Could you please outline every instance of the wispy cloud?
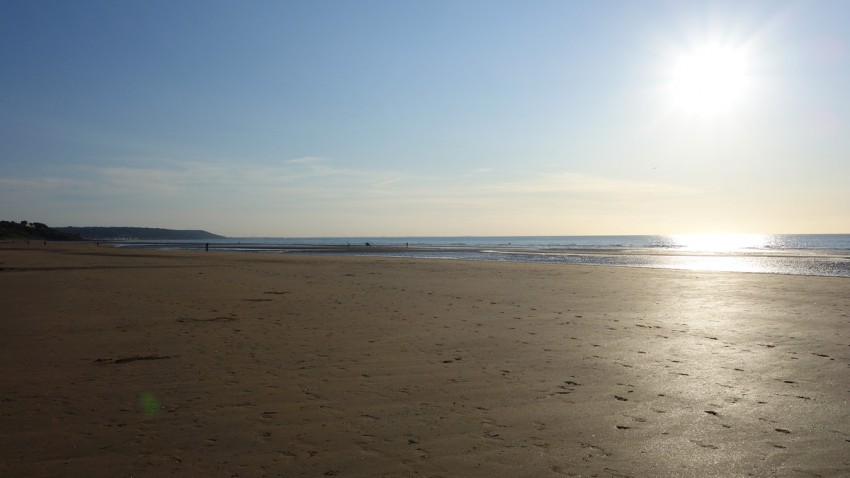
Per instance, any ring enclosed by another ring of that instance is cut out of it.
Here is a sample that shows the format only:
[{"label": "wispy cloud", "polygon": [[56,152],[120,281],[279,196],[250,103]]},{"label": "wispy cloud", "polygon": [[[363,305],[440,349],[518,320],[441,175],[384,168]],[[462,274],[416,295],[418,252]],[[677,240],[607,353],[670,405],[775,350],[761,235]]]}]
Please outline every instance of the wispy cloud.
[{"label": "wispy cloud", "polygon": [[555,195],[629,199],[652,195],[656,197],[672,197],[693,195],[699,192],[691,188],[670,184],[594,176],[568,172],[544,173],[527,173],[524,177],[507,179],[484,176],[414,176],[403,172],[379,170],[348,170],[334,167],[326,158],[307,157],[284,161],[276,165],[193,161],[176,163],[163,162],[142,167],[116,166],[91,166],[65,171],[65,177],[22,178],[0,178],[0,186],[4,189],[25,189],[53,193],[71,194],[84,191],[87,195],[100,194],[107,196],[157,195],[173,197],[190,194],[202,194],[225,189],[252,195],[270,194],[299,196],[304,198],[343,197],[397,196],[399,200],[444,203],[448,201],[478,199],[491,201],[497,198],[537,195]]},{"label": "wispy cloud", "polygon": [[661,196],[678,196],[698,194],[698,191],[692,188],[657,182],[652,182],[587,175],[570,172],[555,172],[557,173],[537,174],[525,179],[493,184],[488,186],[491,190],[513,194],[558,194],[587,195],[624,198],[650,195]]},{"label": "wispy cloud", "polygon": [[40,178],[0,178],[0,191],[18,192],[23,191],[39,191],[43,192],[66,191],[73,189],[78,189],[86,187],[88,183],[78,180],[67,178],[44,177]]},{"label": "wispy cloud", "polygon": [[315,156],[307,156],[286,160],[285,162],[289,164],[313,164],[325,162],[326,158]]},{"label": "wispy cloud", "polygon": [[[188,215],[201,223],[226,220],[229,226],[247,228],[256,223],[300,224],[319,234],[333,234],[333,227],[410,223],[412,227],[424,228],[428,221],[453,225],[457,229],[470,229],[476,221],[488,220],[495,223],[528,221],[531,216],[559,217],[566,210],[607,211],[634,210],[636,204],[664,204],[699,195],[699,191],[679,185],[587,175],[564,171],[516,174],[418,175],[389,170],[356,170],[336,167],[331,159],[308,157],[271,164],[242,161],[151,161],[143,166],[134,167],[126,163],[68,169],[61,175],[39,178],[0,178],[0,200],[16,191],[51,199],[59,210],[69,211],[76,199],[92,217],[107,217],[117,205],[146,212],[147,217],[161,217],[164,227]],[[208,212],[206,217],[199,216],[199,207]],[[314,229],[318,223],[326,229]]]}]

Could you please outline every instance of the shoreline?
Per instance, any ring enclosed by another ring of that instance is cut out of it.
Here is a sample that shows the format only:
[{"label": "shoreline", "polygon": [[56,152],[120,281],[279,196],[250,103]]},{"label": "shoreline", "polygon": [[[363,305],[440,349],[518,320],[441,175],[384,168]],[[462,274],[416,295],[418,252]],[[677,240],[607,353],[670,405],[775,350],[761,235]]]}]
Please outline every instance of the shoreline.
[{"label": "shoreline", "polygon": [[[638,249],[621,249],[599,248],[588,249],[566,248],[531,248],[449,246],[357,245],[330,245],[234,243],[225,242],[161,241],[62,241],[43,243],[59,247],[63,244],[69,246],[100,246],[134,250],[188,252],[215,252],[273,255],[327,255],[345,257],[380,257],[425,260],[465,260],[477,262],[507,262],[640,268],[702,272],[725,272],[850,278],[850,250],[830,250],[724,251],[718,252],[660,248]],[[23,244],[23,241],[0,241],[0,245]]]},{"label": "shoreline", "polygon": [[81,245],[34,248],[0,246],[0,296],[5,310],[0,322],[0,385],[4,410],[0,419],[1,473],[13,476],[184,476],[188,475],[245,476],[610,476],[840,475],[850,473],[850,317],[850,284],[843,278],[477,261],[441,261],[358,256],[150,251]]},{"label": "shoreline", "polygon": [[[416,244],[412,246],[401,243],[375,243],[368,246],[362,243],[348,244],[324,243],[329,238],[317,238],[315,243],[264,242],[247,238],[243,240],[226,238],[206,241],[202,240],[146,240],[88,239],[80,241],[45,241],[49,244],[59,245],[64,244],[77,245],[96,244],[120,248],[155,250],[183,250],[187,251],[203,249],[208,243],[210,250],[244,252],[295,252],[318,253],[326,252],[351,253],[373,253],[377,254],[397,252],[494,252],[514,254],[589,255],[637,255],[660,256],[707,256],[783,257],[797,258],[824,257],[850,259],[850,249],[816,248],[742,248],[726,250],[705,250],[682,246],[649,246],[645,247],[617,246],[601,246],[597,247],[549,245],[473,244]],[[0,239],[0,245],[25,244],[26,239]],[[844,237],[848,234],[820,234],[826,236]],[[44,241],[32,239],[35,246]]]},{"label": "shoreline", "polygon": [[[631,248],[618,249],[606,248],[571,248],[439,246],[435,247],[395,245],[321,245],[209,243],[209,252],[243,252],[266,254],[300,254],[390,257],[413,259],[444,259],[498,262],[547,263],[571,265],[613,266],[700,271],[717,271],[790,275],[839,277],[850,277],[850,250],[827,250],[725,251],[717,252],[662,248],[637,249]],[[153,250],[205,250],[207,243],[178,243],[150,242],[146,243],[121,243],[113,245],[123,248]]]}]

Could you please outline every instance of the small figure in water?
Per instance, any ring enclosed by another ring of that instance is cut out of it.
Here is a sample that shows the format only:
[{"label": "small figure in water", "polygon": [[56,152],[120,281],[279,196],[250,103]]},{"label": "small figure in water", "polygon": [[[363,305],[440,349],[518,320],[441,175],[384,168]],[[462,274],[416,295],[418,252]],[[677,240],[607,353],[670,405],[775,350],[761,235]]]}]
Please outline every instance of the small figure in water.
[{"label": "small figure in water", "polygon": [[209,250],[209,243],[206,243],[205,246],[205,251],[208,252]]},{"label": "small figure in water", "polygon": [[371,246],[370,242],[366,242],[365,244],[367,247],[371,247]]}]

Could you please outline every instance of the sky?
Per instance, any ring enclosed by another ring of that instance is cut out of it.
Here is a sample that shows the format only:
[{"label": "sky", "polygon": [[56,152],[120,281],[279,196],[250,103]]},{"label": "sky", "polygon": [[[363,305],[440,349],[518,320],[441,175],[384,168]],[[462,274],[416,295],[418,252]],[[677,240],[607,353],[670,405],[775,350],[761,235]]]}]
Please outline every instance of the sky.
[{"label": "sky", "polygon": [[0,0],[0,219],[37,221],[53,226],[129,226],[199,229],[233,237],[678,234],[714,232],[767,233],[850,233],[850,1],[782,2],[432,0],[422,1],[363,1]]}]

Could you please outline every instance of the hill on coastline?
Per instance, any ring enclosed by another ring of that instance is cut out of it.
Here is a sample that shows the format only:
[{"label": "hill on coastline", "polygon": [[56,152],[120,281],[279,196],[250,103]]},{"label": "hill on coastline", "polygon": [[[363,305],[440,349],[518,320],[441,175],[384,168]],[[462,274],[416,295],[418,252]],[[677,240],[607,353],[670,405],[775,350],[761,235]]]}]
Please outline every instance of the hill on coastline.
[{"label": "hill on coastline", "polygon": [[53,241],[62,240],[80,240],[83,238],[71,232],[62,231],[58,229],[49,227],[43,223],[23,221],[18,222],[12,221],[0,221],[0,239],[16,239],[49,240]]},{"label": "hill on coastline", "polygon": [[201,230],[179,230],[156,228],[132,227],[76,227],[70,226],[55,228],[60,231],[80,236],[85,239],[94,240],[199,240],[220,239],[225,237]]}]

